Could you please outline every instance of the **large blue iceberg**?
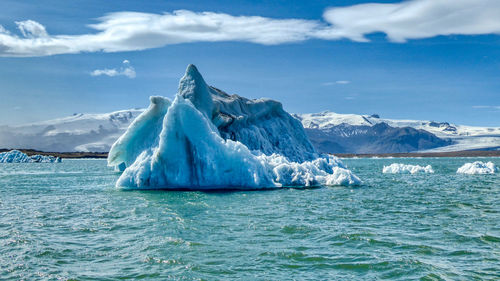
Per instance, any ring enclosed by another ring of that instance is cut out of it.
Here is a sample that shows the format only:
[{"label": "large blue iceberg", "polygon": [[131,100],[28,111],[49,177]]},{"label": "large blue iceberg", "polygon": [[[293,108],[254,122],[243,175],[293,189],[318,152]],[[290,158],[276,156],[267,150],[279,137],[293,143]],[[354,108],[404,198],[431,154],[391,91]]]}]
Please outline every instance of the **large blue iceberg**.
[{"label": "large blue iceberg", "polygon": [[329,185],[356,185],[362,182],[336,158],[332,156],[319,157],[305,134],[301,124],[284,110],[279,102],[265,99],[251,100],[234,95],[229,95],[215,88],[208,86],[194,65],[189,65],[184,76],[180,81],[179,90],[173,102],[163,97],[151,97],[151,103],[148,109],[137,118],[111,148],[108,158],[108,164],[124,171],[116,183],[117,187],[144,189],[160,188],[205,190],[212,189],[251,189],[302,186]]},{"label": "large blue iceberg", "polygon": [[0,153],[0,163],[52,163],[61,162],[61,158],[52,156],[39,155],[35,155],[29,156],[26,154],[18,150],[10,150],[12,151],[4,152]]}]

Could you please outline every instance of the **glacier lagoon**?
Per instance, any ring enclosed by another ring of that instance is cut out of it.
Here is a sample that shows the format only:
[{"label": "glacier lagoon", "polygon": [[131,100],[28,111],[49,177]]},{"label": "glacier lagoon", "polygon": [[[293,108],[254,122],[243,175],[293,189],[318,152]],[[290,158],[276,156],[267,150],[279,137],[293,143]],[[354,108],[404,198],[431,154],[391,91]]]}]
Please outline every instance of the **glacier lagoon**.
[{"label": "glacier lagoon", "polygon": [[[224,280],[243,279],[252,280],[317,279],[368,280],[378,279],[397,280],[499,280],[500,272],[500,174],[472,175],[455,173],[464,164],[479,160],[500,165],[500,158],[409,158],[399,159],[343,159],[344,163],[364,181],[361,187],[330,187],[228,192],[126,191],[115,189],[115,183],[120,175],[107,165],[105,160],[65,160],[61,163],[0,164],[0,275],[2,279],[20,280],[59,279],[93,280],[129,279],[158,280]],[[432,166],[435,174],[384,174],[381,169],[395,162],[409,165]]]}]

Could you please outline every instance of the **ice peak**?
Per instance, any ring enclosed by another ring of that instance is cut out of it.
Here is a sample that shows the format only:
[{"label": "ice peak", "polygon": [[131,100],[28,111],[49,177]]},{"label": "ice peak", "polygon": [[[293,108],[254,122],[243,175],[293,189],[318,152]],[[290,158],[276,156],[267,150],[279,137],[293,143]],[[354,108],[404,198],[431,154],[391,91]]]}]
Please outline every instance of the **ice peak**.
[{"label": "ice peak", "polygon": [[187,75],[188,74],[193,75],[197,75],[201,77],[201,75],[198,70],[196,66],[193,64],[189,64],[186,69],[185,75],[186,74]]},{"label": "ice peak", "polygon": [[212,118],[213,110],[214,108],[212,98],[208,86],[194,64],[188,64],[185,74],[181,79],[179,84],[178,95],[179,95],[186,99],[189,99],[197,109],[204,113],[207,117]]},{"label": "ice peak", "polygon": [[167,107],[170,103],[170,100],[167,99],[163,97],[159,96],[150,96],[150,103],[154,105],[159,105],[163,106],[163,105],[167,104]]}]

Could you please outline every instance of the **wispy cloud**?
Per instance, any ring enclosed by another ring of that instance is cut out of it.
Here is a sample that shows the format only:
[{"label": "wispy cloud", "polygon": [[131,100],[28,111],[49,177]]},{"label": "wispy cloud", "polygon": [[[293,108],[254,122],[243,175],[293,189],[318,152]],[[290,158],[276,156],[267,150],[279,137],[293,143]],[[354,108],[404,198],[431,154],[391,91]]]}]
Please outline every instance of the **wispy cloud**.
[{"label": "wispy cloud", "polygon": [[142,50],[174,44],[197,42],[241,41],[267,45],[271,45],[304,41],[311,39],[336,40],[346,38],[354,41],[367,42],[366,35],[376,32],[384,32],[391,42],[404,42],[410,39],[418,39],[444,35],[500,34],[500,0],[412,0],[398,3],[372,3],[340,7],[327,8],[321,20],[291,19],[278,19],[256,16],[235,16],[223,13],[207,12],[197,12],[182,10],[162,14],[131,12],[119,12],[108,14],[98,19],[99,23],[89,25],[96,33],[73,35],[50,35],[42,24],[31,20],[16,22],[20,34],[15,34],[0,26],[0,56],[21,57],[88,52],[112,52]]},{"label": "wispy cloud", "polygon": [[346,84],[350,84],[351,82],[352,81],[342,80],[338,80],[340,81],[335,81],[335,84],[339,84],[343,85]]},{"label": "wispy cloud", "polygon": [[122,67],[118,69],[115,68],[111,69],[97,69],[91,72],[90,75],[93,76],[99,76],[103,75],[112,77],[117,76],[125,76],[132,79],[136,77],[136,73],[134,68],[131,66],[129,61],[125,59],[122,63]]},{"label": "wispy cloud", "polygon": [[472,107],[472,108],[477,109],[491,109],[500,110],[500,105],[495,106],[491,105],[475,105],[473,106]]},{"label": "wispy cloud", "polygon": [[344,80],[337,80],[339,81],[330,82],[326,82],[321,85],[325,86],[340,85],[344,85],[352,83],[350,82],[352,81]]}]

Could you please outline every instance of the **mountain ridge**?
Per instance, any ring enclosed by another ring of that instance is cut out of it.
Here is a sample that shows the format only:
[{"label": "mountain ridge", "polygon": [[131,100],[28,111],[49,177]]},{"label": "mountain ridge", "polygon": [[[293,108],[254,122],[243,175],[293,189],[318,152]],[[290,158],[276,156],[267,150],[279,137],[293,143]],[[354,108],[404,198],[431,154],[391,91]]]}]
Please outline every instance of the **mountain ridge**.
[{"label": "mountain ridge", "polygon": [[[405,130],[410,130],[409,134],[420,134],[417,139],[413,139],[413,141],[432,139],[431,142],[421,147],[414,145],[414,150],[409,149],[397,151],[391,150],[386,150],[382,145],[377,149],[367,151],[362,149],[361,145],[350,147],[348,152],[355,153],[358,148],[358,153],[383,153],[406,152],[436,152],[457,151],[485,149],[495,149],[500,147],[500,127],[481,127],[458,125],[446,122],[441,122],[421,120],[387,119],[381,118],[376,114],[369,115],[347,114],[340,114],[329,111],[325,111],[318,113],[298,114],[293,115],[299,119],[310,136],[315,140],[315,134],[322,134],[322,138],[328,138],[332,141],[336,140],[342,142],[346,142],[346,140],[342,140],[341,136],[349,131],[369,130],[378,124],[385,124],[394,130],[402,132]],[[363,145],[371,146],[371,141],[369,137]],[[348,151],[335,151],[338,153],[344,153]]]},{"label": "mountain ridge", "polygon": [[[76,114],[66,117],[14,126],[5,125],[0,127],[0,148],[11,149],[19,148],[55,152],[108,152],[113,143],[126,129],[130,124],[144,109],[135,108],[98,114]],[[356,129],[362,129],[352,126],[366,126],[365,130],[379,123],[385,123],[393,128],[410,127],[416,130],[423,130],[433,134],[438,138],[452,141],[445,145],[422,150],[419,152],[438,152],[476,150],[494,150],[500,148],[500,127],[483,127],[456,125],[451,123],[422,120],[409,120],[387,119],[374,115],[340,114],[327,111],[318,113],[300,114],[293,114],[294,117],[299,119],[306,130],[312,143],[317,147],[321,139],[310,136],[310,129],[319,129],[326,130],[344,123],[351,126],[351,130]],[[336,153],[353,153],[352,151],[340,152],[337,149]],[[214,91],[222,91],[214,87],[209,87]],[[233,95],[225,94],[229,97]]]}]

